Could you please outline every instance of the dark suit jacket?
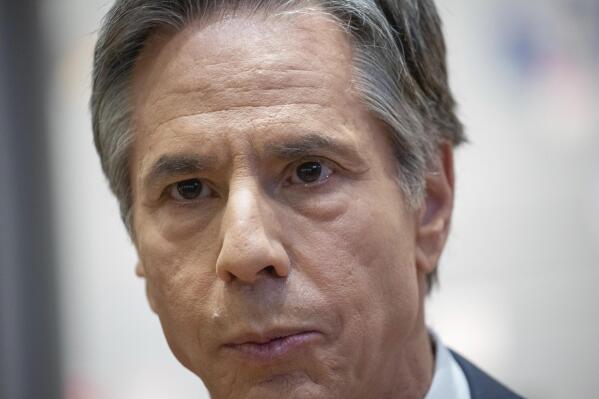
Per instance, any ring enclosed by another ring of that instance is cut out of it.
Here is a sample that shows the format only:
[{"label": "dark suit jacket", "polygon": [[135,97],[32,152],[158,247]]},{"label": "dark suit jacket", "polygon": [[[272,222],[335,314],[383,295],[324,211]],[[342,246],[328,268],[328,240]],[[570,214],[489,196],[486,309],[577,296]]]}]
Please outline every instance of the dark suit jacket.
[{"label": "dark suit jacket", "polygon": [[455,352],[451,351],[452,354],[464,373],[466,377],[470,389],[471,399],[523,399],[523,397],[513,392],[491,377]]}]

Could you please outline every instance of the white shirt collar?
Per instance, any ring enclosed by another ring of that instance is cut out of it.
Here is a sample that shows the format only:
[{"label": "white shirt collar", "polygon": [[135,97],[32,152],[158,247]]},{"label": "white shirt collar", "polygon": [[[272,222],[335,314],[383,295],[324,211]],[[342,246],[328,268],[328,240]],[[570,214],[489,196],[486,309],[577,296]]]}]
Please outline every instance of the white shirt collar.
[{"label": "white shirt collar", "polygon": [[471,397],[467,380],[463,371],[451,353],[438,336],[432,332],[428,332],[435,343],[435,369],[431,386],[424,399],[470,399]]}]

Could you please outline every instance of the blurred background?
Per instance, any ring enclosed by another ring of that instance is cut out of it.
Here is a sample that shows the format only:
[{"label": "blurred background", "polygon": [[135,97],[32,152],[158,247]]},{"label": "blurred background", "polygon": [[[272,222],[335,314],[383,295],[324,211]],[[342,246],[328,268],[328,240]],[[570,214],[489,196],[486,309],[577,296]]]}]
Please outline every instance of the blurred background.
[{"label": "blurred background", "polygon": [[[471,142],[457,152],[457,198],[452,235],[440,267],[440,286],[428,300],[428,321],[445,342],[528,398],[590,398],[599,396],[599,96],[599,3],[595,0],[437,0],[448,44],[451,81]],[[147,306],[142,282],[134,276],[135,252],[119,219],[116,200],[111,196],[93,146],[88,107],[92,53],[100,20],[113,2],[104,0],[0,1],[0,397],[8,399],[52,398],[81,399],[199,399],[208,397],[199,380],[178,364],[168,349],[158,321]]]}]

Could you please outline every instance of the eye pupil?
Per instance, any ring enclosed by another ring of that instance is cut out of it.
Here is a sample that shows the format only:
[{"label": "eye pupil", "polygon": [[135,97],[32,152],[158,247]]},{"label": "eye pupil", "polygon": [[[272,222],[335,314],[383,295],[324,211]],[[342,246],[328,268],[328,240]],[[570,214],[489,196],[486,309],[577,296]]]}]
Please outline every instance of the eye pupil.
[{"label": "eye pupil", "polygon": [[296,172],[299,179],[306,183],[310,183],[318,180],[322,173],[322,165],[318,162],[310,161],[312,162],[307,162],[303,163],[297,167]]},{"label": "eye pupil", "polygon": [[199,180],[195,179],[188,180],[177,183],[177,190],[181,197],[185,199],[190,200],[197,198],[201,194],[202,190],[202,184]]}]

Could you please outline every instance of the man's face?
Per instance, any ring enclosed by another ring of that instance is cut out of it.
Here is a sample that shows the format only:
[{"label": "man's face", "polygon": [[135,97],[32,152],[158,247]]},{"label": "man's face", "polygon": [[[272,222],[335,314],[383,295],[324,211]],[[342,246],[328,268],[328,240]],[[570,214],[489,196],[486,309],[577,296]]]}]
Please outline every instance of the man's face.
[{"label": "man's face", "polygon": [[411,355],[410,349],[424,325],[422,320],[423,274],[417,266],[419,212],[410,210],[398,184],[397,164],[382,126],[366,110],[352,88],[351,48],[346,37],[328,19],[312,15],[281,19],[257,17],[232,19],[202,27],[192,26],[173,36],[153,37],[136,66],[133,100],[136,133],[131,170],[133,189],[135,242],[140,258],[140,273],[146,277],[149,300],[160,318],[170,348],[186,367],[199,375],[215,398],[360,398],[385,396]]}]

